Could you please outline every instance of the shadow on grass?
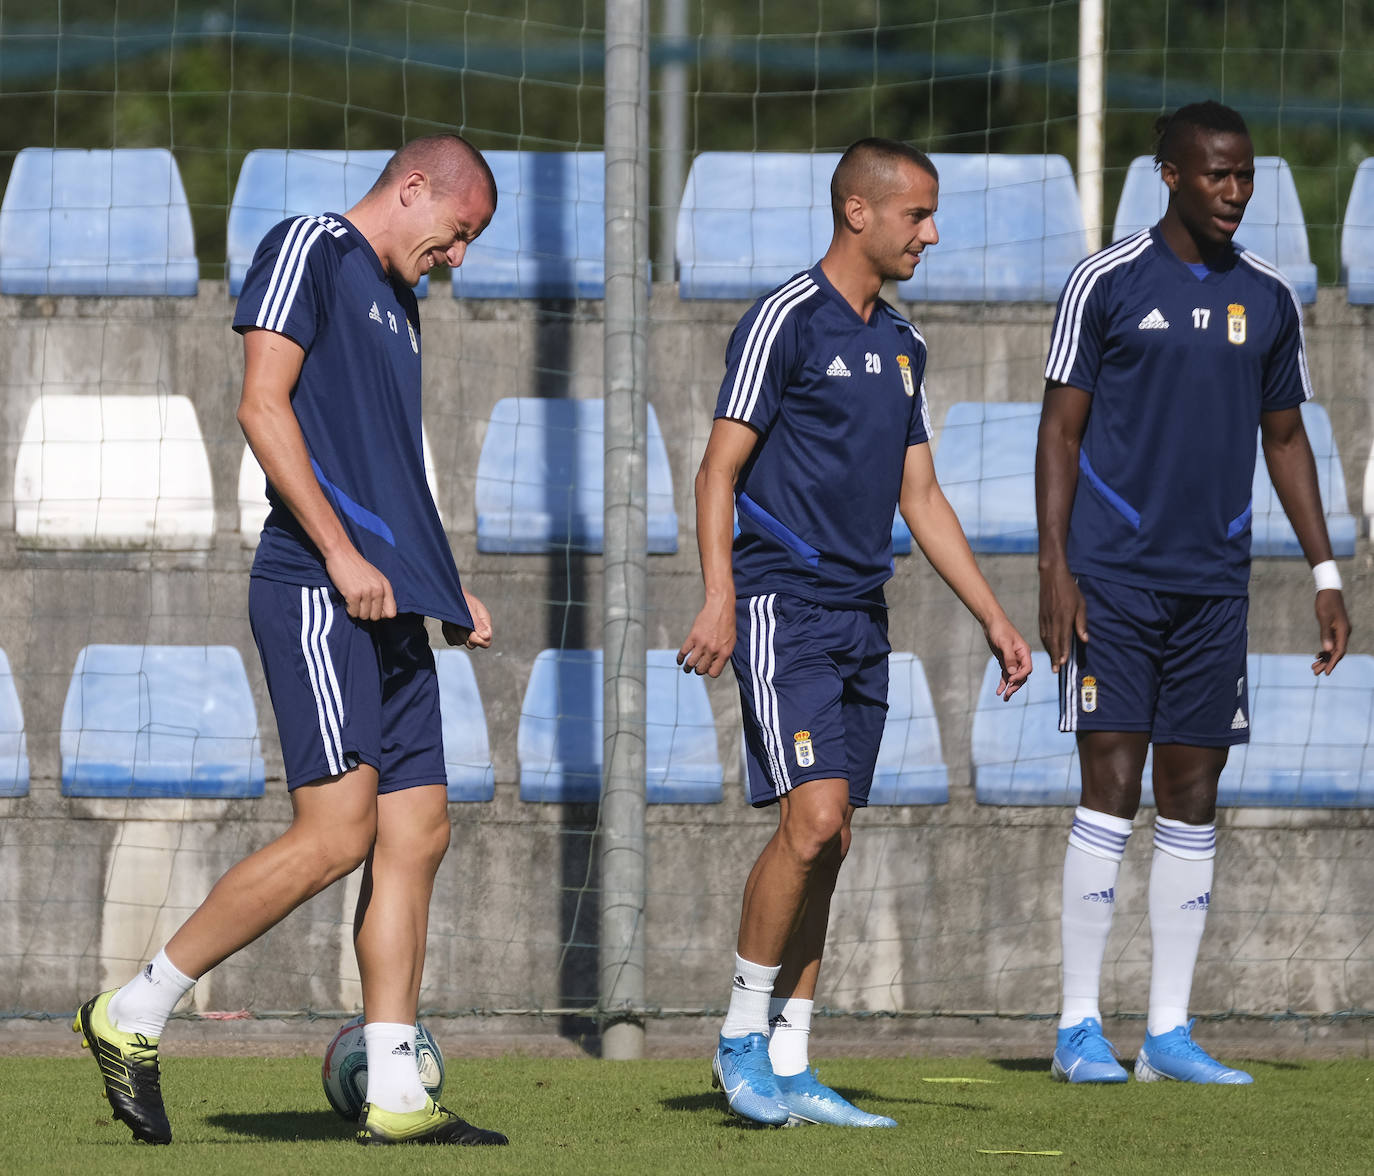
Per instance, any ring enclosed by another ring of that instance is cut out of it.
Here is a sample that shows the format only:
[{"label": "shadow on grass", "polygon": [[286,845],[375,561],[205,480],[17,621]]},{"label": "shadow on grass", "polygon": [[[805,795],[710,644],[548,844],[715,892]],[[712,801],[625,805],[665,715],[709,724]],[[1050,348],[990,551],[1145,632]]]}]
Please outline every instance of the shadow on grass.
[{"label": "shadow on grass", "polygon": [[[851,1102],[862,1107],[864,1103],[876,1101],[888,1104],[921,1106],[933,1108],[949,1108],[981,1112],[988,1111],[990,1107],[958,1101],[916,1097],[882,1095],[870,1090],[841,1087],[835,1087],[836,1092]],[[723,1110],[723,1096],[715,1091],[671,1097],[660,1100],[660,1105],[669,1111],[701,1112],[720,1109],[725,1115],[725,1124],[754,1129],[757,1125],[742,1120]]]},{"label": "shadow on grass", "polygon": [[351,1141],[357,1129],[355,1125],[348,1124],[332,1111],[308,1112],[246,1113],[221,1113],[208,1116],[206,1120],[209,1124],[236,1135],[266,1140],[308,1142]]},{"label": "shadow on grass", "polygon": [[1012,1058],[990,1059],[991,1064],[1005,1071],[1023,1073],[1031,1073],[1040,1072],[1048,1076],[1050,1072],[1050,1059],[1042,1057]]}]

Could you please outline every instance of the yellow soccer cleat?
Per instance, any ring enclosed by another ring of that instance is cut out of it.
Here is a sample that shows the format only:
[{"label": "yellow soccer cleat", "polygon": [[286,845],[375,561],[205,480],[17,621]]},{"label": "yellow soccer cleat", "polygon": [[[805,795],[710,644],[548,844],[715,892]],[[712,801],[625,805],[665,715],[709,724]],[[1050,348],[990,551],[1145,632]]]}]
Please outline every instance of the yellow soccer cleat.
[{"label": "yellow soccer cleat", "polygon": [[152,1144],[170,1144],[171,1131],[162,1100],[157,1048],[159,1041],[140,1034],[128,1035],[117,1029],[108,1017],[108,1006],[115,989],[95,996],[79,1009],[73,1022],[73,1031],[82,1034],[82,1047],[90,1049],[100,1070],[106,1095],[115,1117],[130,1128],[136,1140]]},{"label": "yellow soccer cleat", "polygon": [[413,1112],[389,1112],[369,1103],[363,1106],[357,1140],[362,1145],[421,1144],[451,1144],[471,1146],[508,1144],[507,1136],[475,1126],[428,1098],[425,1107]]}]

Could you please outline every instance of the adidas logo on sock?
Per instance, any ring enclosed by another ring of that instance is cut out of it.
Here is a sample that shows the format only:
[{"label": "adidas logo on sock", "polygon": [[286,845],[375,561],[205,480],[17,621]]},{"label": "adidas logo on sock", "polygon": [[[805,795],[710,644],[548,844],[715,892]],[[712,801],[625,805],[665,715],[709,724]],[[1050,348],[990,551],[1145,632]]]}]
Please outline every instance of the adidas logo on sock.
[{"label": "adidas logo on sock", "polygon": [[397,1055],[408,1056],[413,1055],[413,1049],[409,1042],[402,1042],[391,1051],[392,1055]]},{"label": "adidas logo on sock", "polygon": [[1238,708],[1231,722],[1231,730],[1237,730],[1248,729],[1248,723],[1241,709]]},{"label": "adidas logo on sock", "polygon": [[1184,910],[1195,910],[1208,911],[1210,902],[1210,891],[1182,904],[1179,909]]},{"label": "adidas logo on sock", "polygon": [[733,982],[733,988],[746,989],[747,985],[744,979],[741,975],[735,975]]},{"label": "adidas logo on sock", "polygon": [[776,1029],[782,1027],[791,1028],[790,1023],[781,1012],[769,1020],[770,1029]]},{"label": "adidas logo on sock", "polygon": [[1083,894],[1082,901],[1105,904],[1114,904],[1114,886],[1105,890]]},{"label": "adidas logo on sock", "polygon": [[832,377],[848,377],[852,374],[841,357],[838,354],[832,361],[827,369],[826,374]]},{"label": "adidas logo on sock", "polygon": [[151,982],[155,982],[153,974],[153,965],[150,961],[143,970],[144,977]]},{"label": "adidas logo on sock", "polygon": [[1138,330],[1159,330],[1168,329],[1170,325],[1157,307],[1149,312],[1138,324]]}]

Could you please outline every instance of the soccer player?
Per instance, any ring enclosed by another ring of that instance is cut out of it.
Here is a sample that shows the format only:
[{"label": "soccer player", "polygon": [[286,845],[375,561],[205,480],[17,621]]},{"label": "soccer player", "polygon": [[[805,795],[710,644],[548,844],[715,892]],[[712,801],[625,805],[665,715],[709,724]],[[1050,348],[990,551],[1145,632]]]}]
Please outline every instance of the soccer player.
[{"label": "soccer player", "polygon": [[155,958],[129,983],[83,1004],[73,1026],[95,1055],[114,1114],[142,1141],[166,1144],[172,1138],[159,1087],[158,1046],[167,1018],[193,982],[337,879],[364,865],[354,936],[364,999],[369,1092],[358,1135],[360,1143],[505,1144],[505,1136],[473,1126],[432,1101],[419,1081],[414,1042],[432,884],[450,839],[438,688],[423,617],[440,619],[448,643],[487,648],[492,638],[491,618],[482,603],[464,591],[427,484],[422,461],[420,330],[413,287],[436,263],[457,266],[496,208],[495,180],[479,152],[458,136],[440,135],[411,142],[392,157],[371,190],[347,214],[291,217],[267,233],[248,273],[232,325],[243,335],[245,370],[238,420],[268,479],[269,511],[249,582],[249,614],[278,726],[294,818],[284,835],[231,868]]},{"label": "soccer player", "polygon": [[1312,395],[1297,296],[1274,266],[1231,242],[1254,188],[1253,145],[1239,113],[1211,100],[1183,107],[1158,123],[1155,159],[1170,197],[1162,220],[1082,261],[1070,276],[1059,302],[1048,360],[1036,466],[1042,640],[1060,677],[1061,730],[1076,732],[1083,790],[1069,837],[1063,876],[1063,1004],[1051,1074],[1070,1082],[1124,1082],[1128,1078],[1103,1034],[1098,1001],[1101,966],[1112,918],[1118,870],[1140,801],[1142,770],[1151,742],[1157,814],[1148,900],[1153,954],[1147,1032],[1134,1068],[1137,1079],[1242,1084],[1252,1077],[1217,1062],[1193,1041],[1186,1008],[1212,890],[1218,784],[1230,746],[1248,741],[1250,718],[1246,671],[1251,492],[1258,428],[1269,473],[1314,574],[1320,647],[1312,672],[1329,675],[1345,653],[1350,630],[1320,502],[1314,462],[1299,408]]},{"label": "soccer player", "polygon": [[[678,655],[685,670],[717,677],[728,660],[738,680],[745,729],[751,802],[778,807],[778,827],[758,858],[745,886],[729,1008],[713,1060],[713,1078],[736,1114],[765,1124],[804,1121],[868,1127],[894,1127],[893,1119],[863,1112],[823,1085],[809,1069],[807,1042],[832,893],[850,841],[853,813],[867,802],[887,708],[889,646],[883,585],[892,573],[891,523],[897,506],[925,556],[979,621],[1004,673],[997,692],[1009,699],[1031,671],[1030,652],[979,571],[957,518],[934,478],[923,377],[927,350],[922,335],[879,296],[884,281],[910,278],[925,248],[937,242],[938,172],[925,154],[897,142],[871,137],[848,147],[831,178],[834,236],[823,259],[762,298],[745,315],[731,337],[715,418],[695,485],[705,600]],[[739,536],[732,544],[732,509],[738,510]]]}]

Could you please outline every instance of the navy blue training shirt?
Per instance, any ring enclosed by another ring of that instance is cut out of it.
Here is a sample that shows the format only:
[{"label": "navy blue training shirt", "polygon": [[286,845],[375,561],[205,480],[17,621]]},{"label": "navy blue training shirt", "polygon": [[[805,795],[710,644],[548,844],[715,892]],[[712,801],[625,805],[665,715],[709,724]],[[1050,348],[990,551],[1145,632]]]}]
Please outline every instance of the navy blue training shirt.
[{"label": "navy blue training shirt", "polygon": [[891,534],[907,448],[930,439],[923,381],[927,346],[917,330],[880,299],[865,323],[825,277],[818,263],[761,298],[738,323],[726,349],[727,368],[714,416],[741,421],[761,434],[735,488],[738,522],[732,564],[738,597],[778,591],[838,607],[884,606],[882,586],[893,572]]},{"label": "navy blue training shirt", "polygon": [[1295,407],[1312,396],[1297,294],[1273,266],[1240,247],[1201,279],[1173,253],[1155,227],[1127,237],[1078,264],[1059,299],[1046,371],[1046,379],[1085,390],[1093,396],[1080,451],[1079,475],[1067,537],[1070,571],[1160,591],[1204,595],[1245,595],[1249,579],[1252,488],[1260,413]]},{"label": "navy blue training shirt", "polygon": [[[358,551],[390,580],[398,612],[411,612],[472,627],[452,554],[424,475],[421,420],[421,363],[418,306],[412,289],[390,278],[367,240],[342,216],[326,214],[286,219],[268,232],[257,250],[239,298],[233,326],[240,333],[260,327],[289,337],[307,353],[291,400],[319,483]],[[266,490],[271,509],[264,527],[251,574],[268,579],[309,586],[329,585],[322,555],[269,483]]]}]

